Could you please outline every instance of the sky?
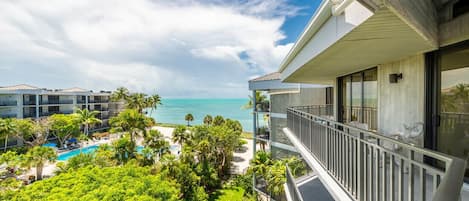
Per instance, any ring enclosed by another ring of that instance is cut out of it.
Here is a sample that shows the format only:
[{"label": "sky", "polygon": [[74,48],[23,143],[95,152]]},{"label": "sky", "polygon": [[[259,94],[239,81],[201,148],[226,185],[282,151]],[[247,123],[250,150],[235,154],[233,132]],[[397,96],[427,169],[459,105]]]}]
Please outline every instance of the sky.
[{"label": "sky", "polygon": [[248,80],[277,70],[281,62],[305,27],[321,0],[141,0],[34,0],[2,0],[0,6],[0,87],[24,83],[36,86],[56,89],[61,88],[79,87],[94,90],[112,90],[121,86],[128,87],[131,91],[152,94],[157,93],[164,98],[243,98],[248,96]]}]

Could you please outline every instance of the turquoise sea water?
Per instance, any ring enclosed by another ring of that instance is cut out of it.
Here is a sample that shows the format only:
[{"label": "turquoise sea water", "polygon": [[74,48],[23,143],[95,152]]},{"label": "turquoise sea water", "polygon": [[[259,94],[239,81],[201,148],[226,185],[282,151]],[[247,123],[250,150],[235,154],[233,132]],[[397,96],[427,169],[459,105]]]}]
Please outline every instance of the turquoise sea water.
[{"label": "turquoise sea water", "polygon": [[218,115],[228,118],[240,121],[245,131],[252,131],[252,110],[241,109],[248,101],[247,97],[246,99],[162,99],[162,105],[158,106],[158,110],[154,110],[152,114],[148,113],[150,115],[159,123],[187,124],[184,118],[187,113],[191,113],[194,117],[194,121],[190,123],[193,125],[202,124],[204,116],[208,114],[213,116]]}]

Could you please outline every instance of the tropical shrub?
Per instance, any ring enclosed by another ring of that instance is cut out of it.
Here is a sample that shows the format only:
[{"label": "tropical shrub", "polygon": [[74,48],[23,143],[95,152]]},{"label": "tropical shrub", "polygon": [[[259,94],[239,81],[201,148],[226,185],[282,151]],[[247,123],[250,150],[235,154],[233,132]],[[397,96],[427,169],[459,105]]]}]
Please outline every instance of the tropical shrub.
[{"label": "tropical shrub", "polygon": [[46,180],[40,181],[27,186],[14,194],[4,194],[0,199],[5,200],[100,200],[162,200],[173,201],[178,200],[179,191],[175,182],[162,177],[161,175],[152,173],[148,167],[140,167],[132,165],[127,165],[120,167],[108,167],[104,168],[94,167],[87,167],[61,174]]}]

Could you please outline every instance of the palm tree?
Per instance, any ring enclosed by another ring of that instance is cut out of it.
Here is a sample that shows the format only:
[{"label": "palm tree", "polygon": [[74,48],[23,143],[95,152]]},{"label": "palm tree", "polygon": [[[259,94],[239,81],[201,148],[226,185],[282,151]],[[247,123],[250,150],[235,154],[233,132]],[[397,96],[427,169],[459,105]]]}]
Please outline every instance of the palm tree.
[{"label": "palm tree", "polygon": [[469,87],[465,84],[458,84],[452,91],[454,94],[455,98],[459,99],[465,102],[466,101],[468,101],[469,97]]},{"label": "palm tree", "polygon": [[157,109],[157,106],[162,104],[161,101],[161,97],[159,95],[155,94],[156,95],[151,95],[150,97],[146,98],[146,107],[149,107],[150,109],[150,117],[152,113],[152,111]]},{"label": "palm tree", "polygon": [[100,113],[97,111],[90,111],[87,109],[77,109],[77,110],[75,113],[77,117],[77,121],[82,125],[84,126],[84,132],[88,137],[89,133],[89,126],[93,125],[97,123],[101,123],[102,121],[94,116]]},{"label": "palm tree", "polygon": [[189,114],[186,114],[185,119],[186,122],[187,120],[187,126],[190,126],[190,122],[194,120],[194,118],[192,114],[191,113],[187,113]]},{"label": "palm tree", "polygon": [[130,136],[131,141],[135,143],[135,136],[141,134],[145,134],[146,130],[146,128],[150,127],[154,125],[154,119],[152,118],[147,117],[141,113],[140,113],[136,110],[131,109],[127,109],[119,113],[117,117],[112,117],[110,120],[111,127],[112,132],[128,132]]},{"label": "palm tree", "polygon": [[209,125],[211,125],[213,120],[212,116],[210,115],[206,115],[203,120],[204,124]]},{"label": "palm tree", "polygon": [[56,153],[52,148],[48,147],[36,146],[29,150],[28,151],[25,156],[24,160],[25,164],[28,168],[35,167],[36,167],[36,174],[37,180],[42,180],[42,173],[44,165],[48,162],[55,162],[57,158],[57,154]]},{"label": "palm tree", "polygon": [[169,150],[169,143],[164,139],[163,135],[160,131],[156,130],[150,130],[147,134],[144,139],[144,143],[146,146],[146,147],[150,148],[156,152],[158,153],[158,157],[161,157],[162,154],[168,150]]},{"label": "palm tree", "polygon": [[7,118],[9,119],[0,119],[0,137],[5,138],[5,142],[4,151],[6,151],[8,144],[8,139],[9,137],[14,135],[17,133],[16,120],[11,118]]},{"label": "palm tree", "polygon": [[147,102],[145,97],[146,95],[142,93],[133,93],[135,94],[131,94],[126,100],[128,109],[134,109],[138,111],[139,113],[143,113],[143,108],[144,110],[147,106]]},{"label": "palm tree", "polygon": [[225,122],[225,120],[222,116],[218,115],[213,119],[213,120],[212,124],[216,126],[220,126],[224,124]]},{"label": "palm tree", "polygon": [[112,93],[111,98],[112,100],[117,102],[118,101],[126,100],[128,98],[129,94],[129,90],[127,88],[123,87],[120,87],[118,88]]},{"label": "palm tree", "polygon": [[177,127],[176,127],[172,134],[172,138],[173,142],[180,144],[182,146],[189,138],[189,136],[187,132],[186,131],[186,127],[181,125]]},{"label": "palm tree", "polygon": [[[267,96],[262,94],[260,91],[256,91],[256,103],[262,103],[266,101],[267,100]],[[249,100],[248,103],[241,108],[246,109],[252,109],[254,107],[253,102],[253,97],[251,96],[249,96]]]}]

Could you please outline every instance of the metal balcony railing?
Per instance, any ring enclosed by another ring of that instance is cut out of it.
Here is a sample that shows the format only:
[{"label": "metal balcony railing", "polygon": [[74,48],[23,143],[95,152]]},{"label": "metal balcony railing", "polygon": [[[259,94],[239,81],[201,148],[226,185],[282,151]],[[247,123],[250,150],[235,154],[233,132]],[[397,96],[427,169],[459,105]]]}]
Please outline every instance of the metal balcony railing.
[{"label": "metal balcony railing", "polygon": [[293,201],[303,201],[303,197],[300,192],[298,188],[294,177],[288,165],[286,165],[286,182],[288,189],[288,190]]},{"label": "metal balcony railing", "polygon": [[26,100],[24,102],[23,100],[23,105],[36,105],[36,101],[34,100],[28,100],[30,101]]},{"label": "metal balcony railing", "polygon": [[23,113],[23,117],[26,118],[36,118],[36,113]]},{"label": "metal balcony railing", "polygon": [[44,100],[39,102],[41,103],[39,104],[43,105],[58,104],[73,104],[73,100]]},{"label": "metal balcony railing", "polygon": [[2,114],[1,113],[0,118],[15,118],[18,116],[15,114]]},{"label": "metal balcony railing", "polygon": [[[353,200],[433,200],[437,201],[452,200],[458,200],[465,170],[465,161],[442,153],[418,147],[378,134],[333,121],[326,116],[315,115],[304,111],[318,111],[318,108],[299,107],[301,108],[288,108],[287,113],[287,126],[310,153],[328,173],[347,193]],[[422,161],[433,161],[432,165]]]},{"label": "metal balcony railing", "polygon": [[17,106],[17,101],[0,101],[0,106]]}]

